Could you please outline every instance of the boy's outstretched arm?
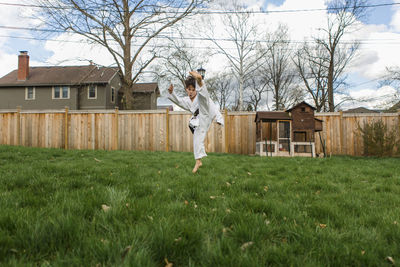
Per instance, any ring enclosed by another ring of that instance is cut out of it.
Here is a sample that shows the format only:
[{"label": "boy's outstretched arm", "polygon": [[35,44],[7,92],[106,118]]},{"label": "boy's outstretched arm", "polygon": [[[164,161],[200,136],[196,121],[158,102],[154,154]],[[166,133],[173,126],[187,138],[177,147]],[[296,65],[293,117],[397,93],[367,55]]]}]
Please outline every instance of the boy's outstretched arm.
[{"label": "boy's outstretched arm", "polygon": [[201,75],[195,71],[192,71],[188,73],[195,78],[200,87],[204,86],[203,85],[202,79],[203,80]]}]

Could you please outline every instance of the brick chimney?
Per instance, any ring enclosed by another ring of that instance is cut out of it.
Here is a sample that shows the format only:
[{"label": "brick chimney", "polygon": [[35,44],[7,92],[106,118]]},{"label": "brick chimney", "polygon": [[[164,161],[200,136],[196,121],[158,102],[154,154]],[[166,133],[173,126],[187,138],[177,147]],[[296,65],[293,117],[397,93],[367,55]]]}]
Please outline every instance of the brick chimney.
[{"label": "brick chimney", "polygon": [[28,79],[29,73],[29,59],[28,52],[26,51],[20,51],[20,53],[18,57],[18,75],[17,79],[20,81],[24,81]]}]

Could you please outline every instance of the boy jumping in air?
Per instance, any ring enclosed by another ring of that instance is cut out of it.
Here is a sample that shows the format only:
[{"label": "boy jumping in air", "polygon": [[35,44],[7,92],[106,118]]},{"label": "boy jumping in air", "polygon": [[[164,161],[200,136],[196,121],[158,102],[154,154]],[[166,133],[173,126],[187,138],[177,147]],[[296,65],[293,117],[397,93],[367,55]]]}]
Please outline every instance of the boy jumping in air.
[{"label": "boy jumping in air", "polygon": [[204,141],[209,128],[214,118],[216,118],[217,124],[224,125],[223,118],[218,108],[210,98],[208,91],[202,77],[199,73],[192,71],[189,76],[185,81],[185,89],[188,96],[183,98],[178,97],[173,91],[173,87],[172,83],[168,89],[168,98],[177,105],[193,114],[189,122],[189,127],[193,134],[193,139],[194,155],[196,162],[192,172],[195,173],[202,165],[201,159],[207,155],[205,151]]}]

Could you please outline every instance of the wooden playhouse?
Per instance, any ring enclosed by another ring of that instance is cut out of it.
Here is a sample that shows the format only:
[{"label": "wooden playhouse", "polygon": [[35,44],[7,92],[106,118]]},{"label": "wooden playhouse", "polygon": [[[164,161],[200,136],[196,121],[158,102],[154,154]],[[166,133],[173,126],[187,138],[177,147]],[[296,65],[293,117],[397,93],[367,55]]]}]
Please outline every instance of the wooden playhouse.
[{"label": "wooden playhouse", "polygon": [[305,102],[302,102],[285,111],[279,111],[257,112],[255,121],[256,123],[256,154],[262,156],[306,156],[315,157],[315,132],[322,131],[322,120],[316,119],[314,115],[315,108]]}]

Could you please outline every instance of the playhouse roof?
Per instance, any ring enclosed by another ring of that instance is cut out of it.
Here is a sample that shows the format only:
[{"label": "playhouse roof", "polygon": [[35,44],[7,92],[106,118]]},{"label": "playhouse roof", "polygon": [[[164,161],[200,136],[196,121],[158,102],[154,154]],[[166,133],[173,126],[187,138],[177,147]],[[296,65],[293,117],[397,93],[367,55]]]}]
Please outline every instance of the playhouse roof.
[{"label": "playhouse roof", "polygon": [[304,101],[302,102],[297,104],[291,108],[287,110],[286,111],[286,112],[290,112],[294,109],[301,105],[306,105],[313,109],[314,110],[315,110],[317,109],[306,102]]},{"label": "playhouse roof", "polygon": [[255,122],[273,120],[271,121],[280,120],[291,120],[291,118],[287,112],[283,111],[260,111],[256,113],[256,115]]}]

